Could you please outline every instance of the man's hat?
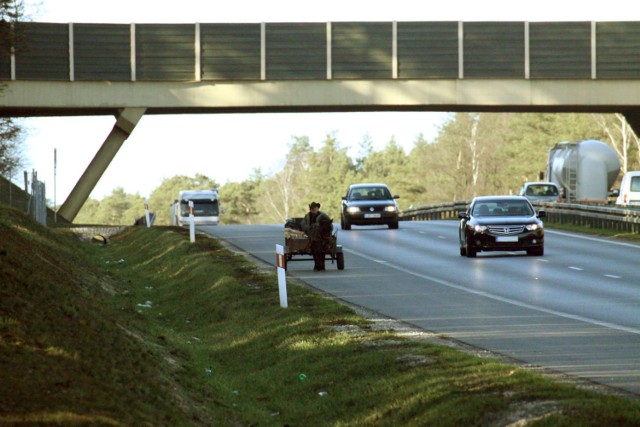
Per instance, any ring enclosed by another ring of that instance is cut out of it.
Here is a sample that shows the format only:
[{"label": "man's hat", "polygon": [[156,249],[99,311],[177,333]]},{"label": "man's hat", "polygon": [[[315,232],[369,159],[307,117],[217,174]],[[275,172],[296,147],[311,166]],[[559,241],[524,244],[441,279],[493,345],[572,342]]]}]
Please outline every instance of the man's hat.
[{"label": "man's hat", "polygon": [[318,208],[322,207],[321,206],[320,203],[314,202],[313,202],[309,204],[309,209]]}]

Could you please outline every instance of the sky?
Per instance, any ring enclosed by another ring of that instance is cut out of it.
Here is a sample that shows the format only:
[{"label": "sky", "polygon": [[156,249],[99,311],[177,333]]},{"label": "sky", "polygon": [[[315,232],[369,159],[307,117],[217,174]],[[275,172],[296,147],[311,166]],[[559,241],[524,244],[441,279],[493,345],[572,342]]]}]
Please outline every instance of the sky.
[{"label": "sky", "polygon": [[[219,114],[144,116],[89,196],[100,201],[117,187],[146,198],[164,179],[179,175],[193,176],[197,173],[203,174],[221,184],[246,180],[259,167],[264,175],[280,171],[294,137],[307,135],[314,149],[319,149],[328,135],[335,136],[340,146],[347,149],[350,156],[355,157],[360,153],[360,144],[366,138],[371,140],[376,151],[385,147],[392,138],[409,153],[420,134],[428,141],[434,140],[449,113],[433,112],[370,112],[366,113],[295,113]],[[29,20],[37,22],[76,23],[171,23],[383,21],[640,21],[640,10],[636,0],[585,0],[538,0],[534,3],[511,0],[453,0],[445,1],[423,0],[325,0],[318,2],[282,0],[76,0],[25,0]],[[48,200],[62,204],[114,126],[115,118],[108,116],[92,117],[57,117],[27,118],[20,121],[26,132],[24,153],[27,171],[36,170],[40,180],[46,183]],[[54,169],[54,149],[58,160]]]}]

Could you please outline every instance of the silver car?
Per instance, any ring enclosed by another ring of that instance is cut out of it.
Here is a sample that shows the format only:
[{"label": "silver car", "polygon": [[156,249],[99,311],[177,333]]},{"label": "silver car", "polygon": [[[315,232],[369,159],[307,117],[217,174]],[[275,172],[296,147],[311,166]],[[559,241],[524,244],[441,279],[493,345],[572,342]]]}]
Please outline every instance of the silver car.
[{"label": "silver car", "polygon": [[527,182],[522,187],[519,194],[520,196],[524,196],[532,202],[562,202],[562,197],[561,190],[557,184],[553,182]]}]

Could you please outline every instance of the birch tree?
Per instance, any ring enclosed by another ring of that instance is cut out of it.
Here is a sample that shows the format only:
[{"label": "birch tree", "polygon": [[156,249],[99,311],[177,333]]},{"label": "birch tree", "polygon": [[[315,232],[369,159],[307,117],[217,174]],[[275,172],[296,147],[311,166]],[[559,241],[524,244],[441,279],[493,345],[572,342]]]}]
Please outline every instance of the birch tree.
[{"label": "birch tree", "polygon": [[269,207],[264,214],[277,222],[282,222],[293,216],[300,216],[301,210],[300,201],[309,194],[311,185],[308,175],[313,149],[310,144],[307,136],[295,136],[290,146],[283,169],[264,183],[264,193],[262,199]]},{"label": "birch tree", "polygon": [[[610,115],[600,114],[594,114],[593,119],[602,129],[607,138],[607,142],[616,152],[620,161],[622,174],[626,173],[629,169],[630,164],[638,164],[639,159],[637,155],[640,150],[640,141],[630,125],[628,123],[623,115],[619,113]],[[635,151],[635,162],[632,156],[632,151]]]}]

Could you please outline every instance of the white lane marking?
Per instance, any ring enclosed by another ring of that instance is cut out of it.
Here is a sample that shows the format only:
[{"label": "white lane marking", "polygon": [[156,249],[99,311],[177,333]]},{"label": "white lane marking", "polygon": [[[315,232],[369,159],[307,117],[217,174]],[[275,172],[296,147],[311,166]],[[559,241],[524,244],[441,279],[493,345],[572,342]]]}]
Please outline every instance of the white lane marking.
[{"label": "white lane marking", "polygon": [[607,277],[615,279],[621,279],[622,277],[620,276],[608,274],[604,274],[604,277]]},{"label": "white lane marking", "polygon": [[535,260],[542,262],[549,262],[549,260],[547,259],[542,258],[538,258]]},{"label": "white lane marking", "polygon": [[[387,266],[396,270],[402,272],[451,288],[472,294],[484,297],[509,304],[569,319],[587,323],[594,325],[640,335],[640,329],[618,325],[613,323],[601,321],[582,316],[570,314],[525,303],[486,292],[471,289],[431,276],[415,272],[387,262]],[[374,262],[378,260],[367,255],[351,249],[342,248],[343,250]]]},{"label": "white lane marking", "polygon": [[545,229],[545,233],[555,234],[573,238],[594,241],[602,243],[606,243],[614,245],[629,247],[637,249],[640,249],[640,245],[613,240],[611,240],[600,238],[587,236],[583,236],[571,234],[553,230]]},{"label": "white lane marking", "polygon": [[568,268],[574,270],[581,271],[585,270],[582,268],[573,266],[569,266]]},{"label": "white lane marking", "polygon": [[438,236],[438,238],[443,240],[447,240],[448,239],[444,236],[440,236],[442,235]]}]

